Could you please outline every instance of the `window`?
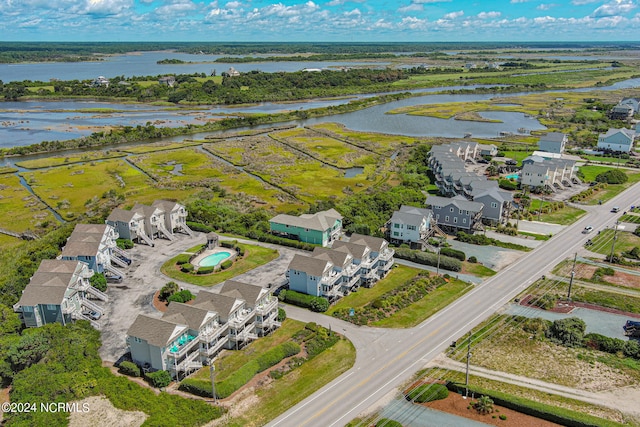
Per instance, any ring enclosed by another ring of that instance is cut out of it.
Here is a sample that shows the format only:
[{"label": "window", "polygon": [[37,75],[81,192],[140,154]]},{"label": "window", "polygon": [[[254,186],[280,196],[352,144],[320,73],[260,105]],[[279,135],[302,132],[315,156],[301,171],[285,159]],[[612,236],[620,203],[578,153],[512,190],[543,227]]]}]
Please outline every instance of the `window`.
[{"label": "window", "polygon": [[462,221],[463,224],[466,224],[467,220],[466,218],[463,218]]},{"label": "window", "polygon": [[394,224],[394,228],[400,228],[400,224],[396,223]]},{"label": "window", "polygon": [[416,226],[408,225],[407,228],[409,230],[416,230]]},{"label": "window", "polygon": [[454,208],[452,206],[450,209],[450,212],[454,212]]},{"label": "window", "polygon": [[492,202],[491,205],[492,208],[497,208],[498,206],[497,202]]},{"label": "window", "polygon": [[439,206],[433,206],[434,209],[437,210],[441,209],[441,207]]},{"label": "window", "polygon": [[458,218],[456,217],[454,217],[453,220],[454,223],[457,223]]},{"label": "window", "polygon": [[463,210],[461,209],[459,209],[459,214],[462,214],[463,212]]},{"label": "window", "polygon": [[400,234],[398,232],[394,231],[393,234],[393,236],[397,236],[396,237]]},{"label": "window", "polygon": [[49,310],[54,310],[58,307],[56,305],[52,304],[46,304],[46,309]]},{"label": "window", "polygon": [[449,216],[446,216],[445,218],[445,222],[449,222]]}]

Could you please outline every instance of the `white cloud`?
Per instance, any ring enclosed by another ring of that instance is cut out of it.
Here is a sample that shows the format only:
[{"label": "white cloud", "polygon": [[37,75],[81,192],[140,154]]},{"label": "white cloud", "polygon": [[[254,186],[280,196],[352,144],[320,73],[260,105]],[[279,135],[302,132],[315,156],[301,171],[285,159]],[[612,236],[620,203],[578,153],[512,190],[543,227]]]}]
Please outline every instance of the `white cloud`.
[{"label": "white cloud", "polygon": [[345,4],[349,2],[359,3],[363,3],[366,1],[364,0],[332,0],[325,4],[328,6],[337,6]]},{"label": "white cloud", "polygon": [[510,3],[515,4],[520,3],[524,3],[530,1],[528,0],[511,0]]},{"label": "white cloud", "polygon": [[460,10],[460,11],[453,12],[445,14],[443,17],[445,19],[455,19],[464,15],[464,11]]},{"label": "white cloud", "polygon": [[501,13],[497,11],[492,11],[488,12],[482,12],[478,13],[477,17],[480,19],[490,19],[497,18],[501,16]]},{"label": "white cloud", "polygon": [[412,0],[412,3],[420,4],[439,3],[450,2],[453,0]]},{"label": "white cloud", "polygon": [[133,6],[133,0],[86,0],[83,8],[81,5],[80,11],[88,14],[107,15],[116,15]]},{"label": "white cloud", "polygon": [[416,3],[412,3],[408,5],[403,7],[398,8],[398,11],[402,13],[410,12],[423,11],[425,7],[421,4]]},{"label": "white cloud", "polygon": [[591,16],[598,17],[606,17],[619,15],[627,13],[631,11],[637,7],[633,1],[629,0],[614,0],[613,2],[603,5],[594,10]]},{"label": "white cloud", "polygon": [[544,3],[539,5],[535,8],[538,10],[545,11],[557,6],[556,4],[544,4]]},{"label": "white cloud", "polygon": [[598,0],[573,0],[571,3],[574,5],[583,5],[597,2]]}]

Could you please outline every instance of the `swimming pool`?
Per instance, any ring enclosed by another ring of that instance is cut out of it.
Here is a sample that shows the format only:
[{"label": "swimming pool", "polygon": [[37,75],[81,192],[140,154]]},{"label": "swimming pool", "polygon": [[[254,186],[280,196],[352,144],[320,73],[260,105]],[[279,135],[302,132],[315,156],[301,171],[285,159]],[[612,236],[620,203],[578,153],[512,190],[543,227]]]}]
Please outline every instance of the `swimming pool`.
[{"label": "swimming pool", "polygon": [[508,174],[510,175],[506,175],[505,178],[510,179],[515,179],[515,180],[519,179],[519,174]]},{"label": "swimming pool", "polygon": [[217,252],[206,257],[199,261],[198,265],[202,267],[206,267],[217,266],[221,262],[231,256],[231,252]]}]

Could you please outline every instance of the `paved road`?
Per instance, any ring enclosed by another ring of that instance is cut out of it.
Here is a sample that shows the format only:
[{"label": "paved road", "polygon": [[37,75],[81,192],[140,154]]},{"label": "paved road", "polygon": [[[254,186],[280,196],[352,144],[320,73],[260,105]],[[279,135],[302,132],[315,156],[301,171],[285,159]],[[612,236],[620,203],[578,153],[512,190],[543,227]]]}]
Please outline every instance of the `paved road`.
[{"label": "paved road", "polygon": [[[338,378],[271,422],[268,426],[342,426],[389,395],[416,371],[432,360],[450,344],[489,316],[544,274],[548,274],[556,263],[571,256],[582,247],[588,236],[580,233],[587,224],[598,230],[613,225],[617,216],[608,211],[614,206],[620,206],[621,210],[628,210],[630,205],[640,205],[640,182],[607,203],[589,209],[589,213],[572,225],[559,232],[550,240],[526,255],[415,328],[399,331],[373,330],[373,339],[369,328],[349,328],[344,333],[355,343],[358,354],[354,367]],[[296,318],[297,314],[289,309],[289,317]]]}]

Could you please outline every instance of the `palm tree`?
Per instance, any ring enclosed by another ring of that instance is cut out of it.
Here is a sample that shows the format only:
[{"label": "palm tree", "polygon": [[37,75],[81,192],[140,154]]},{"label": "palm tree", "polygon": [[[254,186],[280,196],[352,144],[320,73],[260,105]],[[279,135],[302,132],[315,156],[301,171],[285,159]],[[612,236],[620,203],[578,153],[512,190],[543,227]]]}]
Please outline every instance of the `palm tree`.
[{"label": "palm tree", "polygon": [[488,396],[481,396],[473,405],[476,410],[481,414],[488,414],[492,412],[493,412],[493,407],[494,403],[492,399]]}]

